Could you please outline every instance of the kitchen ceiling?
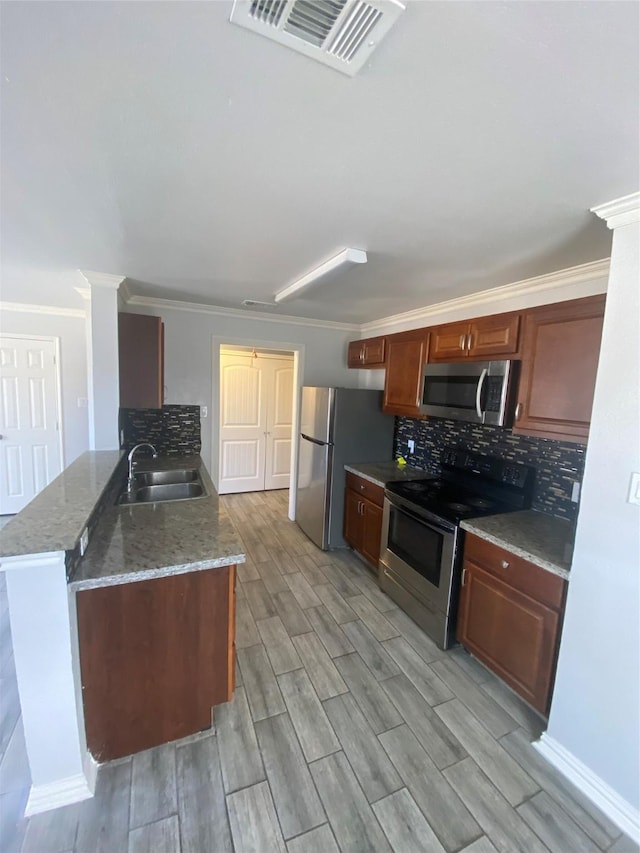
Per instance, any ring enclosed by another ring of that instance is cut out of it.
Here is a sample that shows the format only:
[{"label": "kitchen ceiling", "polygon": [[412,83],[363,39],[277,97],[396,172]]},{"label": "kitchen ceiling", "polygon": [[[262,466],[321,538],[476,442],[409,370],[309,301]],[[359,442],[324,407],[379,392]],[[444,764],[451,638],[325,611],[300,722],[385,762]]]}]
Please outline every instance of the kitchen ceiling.
[{"label": "kitchen ceiling", "polygon": [[634,2],[408,2],[408,8],[362,70],[353,79],[230,23],[231,2],[2,3],[2,235],[4,300],[75,306],[80,298],[64,282],[63,271],[81,268],[127,276],[131,293],[238,308],[244,298],[272,302],[274,293],[347,245],[366,250],[369,261],[315,287],[270,313],[360,323],[609,256],[611,232],[588,208],[639,189],[639,5]]}]

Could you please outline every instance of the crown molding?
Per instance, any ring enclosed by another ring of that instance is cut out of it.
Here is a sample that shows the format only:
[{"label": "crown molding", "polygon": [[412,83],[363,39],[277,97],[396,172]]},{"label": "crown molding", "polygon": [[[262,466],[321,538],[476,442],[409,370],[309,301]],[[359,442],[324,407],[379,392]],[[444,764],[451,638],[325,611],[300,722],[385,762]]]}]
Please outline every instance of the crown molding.
[{"label": "crown molding", "polygon": [[120,287],[121,283],[125,280],[126,276],[109,274],[86,270],[79,270],[79,272],[88,283],[91,286],[109,288],[116,290]]},{"label": "crown molding", "polygon": [[608,227],[612,229],[640,221],[640,192],[637,192],[594,207],[590,210],[606,222]]},{"label": "crown molding", "polygon": [[126,279],[126,277],[122,282],[119,289],[119,295],[125,304],[129,301],[132,295]]},{"label": "crown molding", "polygon": [[91,287],[75,287],[74,289],[84,300],[89,301],[91,300]]},{"label": "crown molding", "polygon": [[450,311],[463,311],[467,309],[475,310],[481,305],[492,305],[508,299],[541,293],[602,278],[607,278],[611,259],[607,258],[566,269],[471,294],[467,296],[451,299],[422,308],[390,316],[362,324],[359,329],[366,333],[400,323],[415,323],[418,328],[423,321]]},{"label": "crown molding", "polygon": [[78,318],[85,318],[86,314],[85,309],[66,308],[55,306],[28,304],[0,301],[0,310],[24,313],[64,316]]},{"label": "crown molding", "polygon": [[344,323],[333,321],[318,320],[287,315],[273,315],[263,312],[245,311],[191,302],[186,302],[161,298],[131,295],[126,301],[127,305],[151,307],[195,313],[206,314],[246,320],[256,319],[265,322],[314,327],[356,332],[360,330],[360,325],[355,323]]}]

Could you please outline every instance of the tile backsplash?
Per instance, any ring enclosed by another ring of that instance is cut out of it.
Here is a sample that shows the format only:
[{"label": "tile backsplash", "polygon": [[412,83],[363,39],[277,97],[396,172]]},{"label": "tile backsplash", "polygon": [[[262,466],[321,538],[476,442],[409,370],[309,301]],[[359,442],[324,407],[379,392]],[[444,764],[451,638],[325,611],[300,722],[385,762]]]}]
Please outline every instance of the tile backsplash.
[{"label": "tile backsplash", "polygon": [[128,451],[138,443],[148,442],[154,445],[161,456],[175,456],[199,454],[201,449],[200,407],[196,405],[167,405],[160,409],[120,409],[120,427],[124,437],[122,448]]},{"label": "tile backsplash", "polygon": [[[558,517],[574,520],[577,514],[578,504],[570,500],[574,481],[582,482],[586,447],[582,445],[528,436],[514,435],[509,429],[472,424],[436,418],[425,420],[397,417],[394,444],[394,457],[404,456],[409,463],[433,473],[439,473],[442,453],[450,448],[461,447],[473,452],[494,456],[534,466],[537,471],[532,504],[533,509]],[[415,453],[407,454],[407,439],[415,440]]]}]

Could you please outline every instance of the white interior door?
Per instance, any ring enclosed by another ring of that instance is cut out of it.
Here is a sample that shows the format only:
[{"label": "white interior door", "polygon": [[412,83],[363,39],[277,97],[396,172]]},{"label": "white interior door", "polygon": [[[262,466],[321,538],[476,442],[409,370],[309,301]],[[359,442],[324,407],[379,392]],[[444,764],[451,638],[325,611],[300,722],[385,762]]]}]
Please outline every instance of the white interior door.
[{"label": "white interior door", "polygon": [[4,336],[0,340],[0,514],[17,513],[45,486],[61,472],[62,464],[59,427],[56,346],[54,340]]},{"label": "white interior door", "polygon": [[267,431],[266,442],[265,489],[289,488],[292,432],[293,392],[293,359],[276,360],[264,359],[270,361],[269,368],[266,372],[268,379],[268,392],[265,396],[267,405]]},{"label": "white interior door", "polygon": [[257,358],[247,354],[221,351],[220,356],[220,457],[218,490],[220,494],[288,488],[290,473],[293,382],[293,358],[276,358],[267,353],[260,353]]},{"label": "white interior door", "polygon": [[[221,353],[220,387],[221,391],[220,410],[220,463],[219,494],[263,490],[264,484],[266,432],[266,407],[264,403],[264,379],[262,369],[263,359],[253,359],[249,356]],[[252,361],[260,361],[260,365],[253,366]]]}]

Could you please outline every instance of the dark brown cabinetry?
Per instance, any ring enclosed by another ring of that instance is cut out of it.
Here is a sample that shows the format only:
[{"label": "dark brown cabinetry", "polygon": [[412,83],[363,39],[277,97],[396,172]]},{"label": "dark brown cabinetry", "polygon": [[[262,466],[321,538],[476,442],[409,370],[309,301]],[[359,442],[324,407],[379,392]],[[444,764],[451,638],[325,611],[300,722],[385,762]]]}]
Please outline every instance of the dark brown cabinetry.
[{"label": "dark brown cabinetry", "polygon": [[433,328],[431,332],[429,355],[429,362],[443,362],[456,361],[470,358],[478,360],[495,356],[513,357],[518,351],[520,319],[520,314],[501,314],[464,322],[447,324]]},{"label": "dark brown cabinetry", "polygon": [[423,369],[427,359],[430,332],[426,329],[419,329],[387,336],[387,346],[386,369],[383,402],[383,411],[391,414],[415,417],[421,416],[419,410]]},{"label": "dark brown cabinetry", "polygon": [[347,472],[345,501],[344,537],[351,546],[365,557],[377,572],[380,549],[382,526],[382,509],[384,494],[383,488],[351,473]]},{"label": "dark brown cabinetry", "polygon": [[605,296],[596,296],[537,308],[527,312],[524,320],[522,362],[514,432],[572,441],[586,442],[588,436],[603,323]]},{"label": "dark brown cabinetry", "polygon": [[132,754],[210,727],[212,706],[231,700],[234,685],[235,565],[137,582],[79,591],[77,595],[78,632],[85,725],[89,750],[96,760],[105,761]]},{"label": "dark brown cabinetry", "polygon": [[385,365],[385,348],[386,340],[384,336],[374,338],[351,341],[348,346],[348,368],[383,368]]},{"label": "dark brown cabinetry", "polygon": [[164,325],[159,317],[125,313],[118,314],[120,407],[126,408],[161,408],[163,404],[164,372]]},{"label": "dark brown cabinetry", "polygon": [[537,710],[546,715],[548,711],[555,671],[567,582],[561,578],[509,552],[471,534],[466,534],[462,583],[458,616],[457,639]]}]

